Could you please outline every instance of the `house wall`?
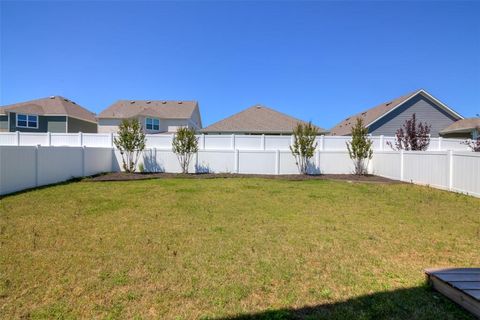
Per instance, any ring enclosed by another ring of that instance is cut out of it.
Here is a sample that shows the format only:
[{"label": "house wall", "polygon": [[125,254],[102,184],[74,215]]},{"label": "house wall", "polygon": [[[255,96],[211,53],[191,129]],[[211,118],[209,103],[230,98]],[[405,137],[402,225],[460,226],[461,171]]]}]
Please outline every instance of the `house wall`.
[{"label": "house wall", "polygon": [[8,116],[6,115],[1,115],[0,118],[0,132],[8,132]]},{"label": "house wall", "polygon": [[43,132],[62,133],[66,133],[66,116],[38,116],[38,128],[22,128],[16,126],[16,113],[12,112],[9,114],[11,118],[9,130],[11,132],[19,131],[20,132]]},{"label": "house wall", "polygon": [[402,127],[406,120],[410,119],[415,112],[416,115],[417,123],[421,121],[426,122],[431,125],[431,137],[439,137],[439,132],[459,119],[451,115],[431,101],[420,94],[419,94],[375,123],[369,127],[369,133],[373,135],[386,135],[393,136],[398,129]]},{"label": "house wall", "polygon": [[68,132],[71,133],[83,132],[84,133],[97,133],[97,124],[95,123],[90,122],[70,117],[68,117]]},{"label": "house wall", "polygon": [[98,122],[98,133],[116,133],[121,122],[121,119],[99,119]]},{"label": "house wall", "polygon": [[[167,132],[176,132],[178,128],[183,126],[194,127],[189,121],[188,119],[159,119],[159,131],[151,130],[146,130],[146,126],[145,119],[147,118],[142,116],[138,118],[141,124],[144,129],[145,133],[150,134],[160,133]],[[116,133],[122,120],[120,119],[99,119],[98,126],[98,133]]]}]

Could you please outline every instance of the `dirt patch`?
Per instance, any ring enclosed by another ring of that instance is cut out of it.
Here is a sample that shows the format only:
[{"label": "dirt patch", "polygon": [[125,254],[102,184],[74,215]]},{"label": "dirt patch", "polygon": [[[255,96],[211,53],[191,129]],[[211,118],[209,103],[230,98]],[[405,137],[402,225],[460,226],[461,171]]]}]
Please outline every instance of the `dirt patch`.
[{"label": "dirt patch", "polygon": [[349,174],[334,174],[312,175],[272,175],[250,174],[233,174],[221,173],[217,174],[213,173],[195,174],[160,173],[131,173],[115,172],[84,179],[87,181],[125,181],[134,180],[178,178],[195,179],[212,179],[235,178],[258,178],[273,179],[297,181],[310,180],[337,180],[355,182],[380,183],[386,183],[390,184],[395,183],[401,183],[401,182],[373,175],[360,176]]}]

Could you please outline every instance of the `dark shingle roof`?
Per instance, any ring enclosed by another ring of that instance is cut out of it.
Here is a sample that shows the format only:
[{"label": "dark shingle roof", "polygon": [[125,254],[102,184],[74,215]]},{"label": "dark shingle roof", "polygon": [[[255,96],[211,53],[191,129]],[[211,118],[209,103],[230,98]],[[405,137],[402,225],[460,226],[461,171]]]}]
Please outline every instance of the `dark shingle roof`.
[{"label": "dark shingle roof", "polygon": [[52,97],[43,98],[4,106],[0,109],[0,113],[12,112],[21,113],[41,115],[66,115],[71,117],[96,123],[95,114],[72,101],[66,98],[59,96],[50,96]]},{"label": "dark shingle roof", "polygon": [[197,101],[172,101],[150,100],[119,100],[100,113],[98,116],[99,119],[104,118],[116,118],[121,119],[139,116],[151,116],[166,119],[187,119],[191,118],[193,113],[198,106]]}]

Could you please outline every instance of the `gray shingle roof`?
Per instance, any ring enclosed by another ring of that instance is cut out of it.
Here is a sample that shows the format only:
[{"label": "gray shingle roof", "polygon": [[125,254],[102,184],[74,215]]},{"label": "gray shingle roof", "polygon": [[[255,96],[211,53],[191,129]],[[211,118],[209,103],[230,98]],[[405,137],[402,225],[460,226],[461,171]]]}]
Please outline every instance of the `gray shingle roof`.
[{"label": "gray shingle roof", "polygon": [[187,119],[191,118],[193,113],[198,106],[197,101],[172,101],[150,100],[119,100],[100,113],[98,116],[99,119],[104,118],[114,118],[121,119],[139,116],[150,116],[165,119]]},{"label": "gray shingle roof", "polygon": [[52,96],[50,97],[44,98],[18,103],[4,106],[0,108],[0,114],[6,114],[7,112],[11,112],[40,115],[64,115],[79,119],[96,123],[95,114],[72,101],[66,98],[59,96]]},{"label": "gray shingle roof", "polygon": [[455,122],[439,132],[442,134],[452,133],[457,132],[462,132],[469,131],[475,129],[480,128],[480,118],[465,118],[467,119],[462,119]]},{"label": "gray shingle roof", "polygon": [[[210,133],[258,133],[256,134],[268,133],[289,134],[293,132],[294,127],[299,123],[304,123],[306,122],[287,115],[267,107],[260,105],[255,105],[229,117],[219,121],[201,130],[201,132]],[[325,132],[324,129],[317,127],[321,133]]]},{"label": "gray shingle roof", "polygon": [[350,116],[343,120],[330,130],[330,135],[348,135],[351,133],[351,129],[355,124],[357,118],[362,118],[364,125],[367,125],[386,113],[391,110],[398,106],[398,105],[414,95],[419,91],[415,91],[397,98],[391,101],[383,103],[372,108],[361,112],[352,116]]}]

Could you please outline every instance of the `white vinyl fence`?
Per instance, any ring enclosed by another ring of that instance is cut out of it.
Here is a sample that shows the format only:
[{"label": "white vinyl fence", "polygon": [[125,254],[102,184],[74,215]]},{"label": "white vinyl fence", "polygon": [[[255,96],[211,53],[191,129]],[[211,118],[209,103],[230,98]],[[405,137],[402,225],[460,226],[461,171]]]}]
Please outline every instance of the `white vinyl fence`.
[{"label": "white vinyl fence", "polygon": [[417,151],[400,152],[388,151],[378,151],[374,153],[372,161],[373,174],[396,180],[431,186],[437,188],[464,193],[480,197],[480,153],[470,152],[448,151],[431,151],[427,152]]},{"label": "white vinyl fence", "polygon": [[0,194],[6,194],[30,188],[61,182],[77,177],[88,176],[103,172],[108,172],[112,171],[113,155],[112,148],[65,147],[10,146],[0,146]]},{"label": "white vinyl fence", "polygon": [[[111,147],[106,148],[92,147],[24,146],[0,146],[0,195],[35,187],[60,182],[76,177],[87,176],[103,172],[121,171],[121,156],[118,151]],[[432,186],[438,188],[465,193],[480,197],[480,153],[457,151],[439,151],[409,152],[383,151],[377,150],[369,164],[369,173],[397,180]],[[190,172],[234,173],[245,174],[297,174],[298,170],[294,159],[289,150],[269,150],[266,137],[261,137],[264,149],[214,149],[213,141],[219,146],[223,138],[232,138],[226,135],[215,140],[202,141],[202,147],[192,160]],[[318,148],[312,160],[308,171],[313,174],[349,174],[353,172],[353,163],[345,150],[322,150]],[[180,172],[180,166],[172,149],[149,147],[142,154],[140,160],[146,172]],[[246,138],[240,143],[247,144],[250,137]],[[162,140],[170,136],[159,136]],[[206,141],[212,142],[209,148]],[[323,143],[330,140],[325,139]]]},{"label": "white vinyl fence", "polygon": [[[8,132],[6,133],[0,133],[0,145],[25,146],[75,146],[98,147],[113,147],[113,143],[114,135],[110,133],[44,133]],[[273,150],[288,151],[292,141],[292,136],[266,135],[198,135],[199,146],[200,150]],[[350,137],[338,136],[318,136],[317,141],[319,151],[346,151],[346,142],[350,140]],[[469,151],[468,146],[463,144],[464,140],[459,139],[431,138],[429,151],[442,151],[446,150]],[[147,142],[145,147],[170,150],[172,145],[173,134],[146,134]],[[395,137],[379,136],[372,136],[373,144],[373,149],[382,151],[391,149],[388,143],[393,143]]]}]

